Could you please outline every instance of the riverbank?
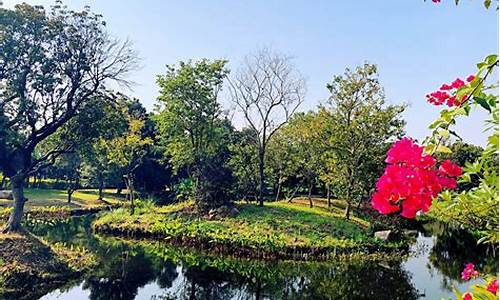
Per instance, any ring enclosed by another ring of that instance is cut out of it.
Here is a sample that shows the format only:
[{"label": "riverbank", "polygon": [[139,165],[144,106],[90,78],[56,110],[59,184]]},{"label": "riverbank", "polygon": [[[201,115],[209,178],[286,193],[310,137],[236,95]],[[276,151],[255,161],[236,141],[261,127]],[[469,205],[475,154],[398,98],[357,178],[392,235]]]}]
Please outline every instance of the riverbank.
[{"label": "riverbank", "polygon": [[[29,199],[25,204],[25,222],[41,220],[49,220],[64,219],[72,216],[76,216],[99,212],[103,210],[109,210],[128,205],[124,199],[110,193],[106,193],[102,200],[98,199],[97,190],[93,189],[79,190],[73,193],[72,201],[68,204],[65,190],[27,188],[24,195]],[[14,201],[6,199],[0,199],[0,225],[6,222],[11,212]]]},{"label": "riverbank", "polygon": [[62,285],[67,282],[93,267],[96,261],[94,256],[84,248],[80,247],[67,247],[61,243],[55,243],[51,244],[29,233],[14,233],[10,234],[0,234],[0,296],[3,298],[9,298],[24,299],[25,295],[30,294],[32,296],[35,294],[43,295],[46,291]]},{"label": "riverbank", "polygon": [[218,254],[241,257],[266,259],[327,260],[340,255],[367,254],[381,252],[398,252],[406,249],[408,244],[406,240],[394,241],[385,241],[372,237],[369,222],[356,217],[346,220],[343,216],[343,210],[339,208],[309,207],[300,203],[277,202],[267,203],[262,208],[252,204],[238,203],[227,216],[199,215],[191,201],[174,205],[159,207],[149,205],[137,208],[135,214],[130,215],[128,210],[122,209],[115,210],[100,217],[93,224],[93,229],[97,232],[111,235],[161,240],[174,244]]}]

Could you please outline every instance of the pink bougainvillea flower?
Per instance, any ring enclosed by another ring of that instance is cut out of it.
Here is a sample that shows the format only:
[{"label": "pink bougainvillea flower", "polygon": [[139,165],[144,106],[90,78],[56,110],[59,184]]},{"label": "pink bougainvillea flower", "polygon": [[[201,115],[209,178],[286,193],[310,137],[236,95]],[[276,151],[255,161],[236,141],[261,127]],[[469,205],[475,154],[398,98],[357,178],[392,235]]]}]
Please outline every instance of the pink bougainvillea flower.
[{"label": "pink bougainvillea flower", "polygon": [[495,279],[488,284],[487,289],[487,290],[495,295],[498,293],[499,285],[498,279]]},{"label": "pink bougainvillea flower", "polygon": [[446,160],[442,162],[439,168],[439,172],[440,171],[449,177],[458,177],[462,175],[462,168],[449,160]]},{"label": "pink bougainvillea flower", "polygon": [[441,0],[432,0],[433,3],[440,3]]},{"label": "pink bougainvillea flower", "polygon": [[467,292],[467,293],[464,294],[462,298],[464,300],[473,300],[473,298],[471,294]]},{"label": "pink bougainvillea flower", "polygon": [[462,281],[463,280],[470,280],[471,278],[475,278],[479,276],[479,273],[473,268],[475,268],[474,264],[470,263],[468,263],[465,267],[461,274]]},{"label": "pink bougainvillea flower", "polygon": [[440,90],[445,91],[447,91],[453,89],[453,88],[452,86],[447,84],[443,84],[440,88]]},{"label": "pink bougainvillea flower", "polygon": [[466,78],[467,82],[471,82],[476,78],[475,75],[470,75]]},{"label": "pink bougainvillea flower", "polygon": [[461,105],[459,104],[461,103],[457,102],[457,100],[455,96],[452,96],[447,99],[447,103],[446,104],[450,107],[457,105],[456,106]]},{"label": "pink bougainvillea flower", "polygon": [[446,162],[441,170],[437,169],[436,164],[436,160],[430,155],[424,153],[424,147],[414,143],[411,139],[404,137],[403,139],[394,143],[387,153],[386,163],[388,164],[383,174],[376,183],[376,191],[372,196],[371,206],[382,214],[386,214],[398,212],[404,217],[409,218],[415,218],[416,214],[420,212],[428,212],[433,200],[444,189],[453,189],[457,187],[456,178],[461,171],[461,168],[450,162]]},{"label": "pink bougainvillea flower", "polygon": [[458,78],[456,80],[452,82],[451,86],[456,89],[458,89],[464,86],[465,84],[466,83],[462,80]]}]

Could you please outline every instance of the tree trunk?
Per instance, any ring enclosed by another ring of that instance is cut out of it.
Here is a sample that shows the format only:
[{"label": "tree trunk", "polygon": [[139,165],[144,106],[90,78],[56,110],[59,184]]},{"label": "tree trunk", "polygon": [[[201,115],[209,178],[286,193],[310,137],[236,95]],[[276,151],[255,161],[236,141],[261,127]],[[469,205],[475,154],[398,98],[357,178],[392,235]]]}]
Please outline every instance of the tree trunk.
[{"label": "tree trunk", "polygon": [[346,219],[350,219],[351,201],[350,196],[351,198],[351,185],[349,182],[346,198],[347,198],[346,201],[345,215]]},{"label": "tree trunk", "polygon": [[348,175],[349,176],[348,181],[347,189],[346,200],[347,204],[345,210],[345,216],[348,221],[350,217],[351,205],[352,199],[351,198],[353,182],[353,171],[350,169],[349,168]]},{"label": "tree trunk", "polygon": [[313,207],[312,195],[313,183],[310,183],[308,195],[310,209],[311,208]]},{"label": "tree trunk", "polygon": [[265,151],[261,150],[259,152],[259,196],[258,198],[259,202],[259,206],[263,207],[264,206],[263,202],[264,192],[264,184],[265,180],[264,175],[265,177],[264,170],[264,152]]},{"label": "tree trunk", "polygon": [[123,188],[118,187],[117,190],[116,194],[119,195],[121,195],[122,189]]},{"label": "tree trunk", "polygon": [[2,180],[0,184],[0,189],[4,189],[5,187],[6,181],[6,177],[7,176],[3,175]]},{"label": "tree trunk", "polygon": [[10,232],[14,232],[22,230],[21,223],[22,218],[23,214],[24,206],[26,200],[24,196],[24,186],[26,179],[24,174],[17,174],[10,178],[11,185],[11,189],[13,194],[14,202],[14,207],[11,213],[6,226],[3,230],[4,233]]},{"label": "tree trunk", "polygon": [[328,208],[331,208],[331,194],[329,185],[327,185],[327,198]]},{"label": "tree trunk", "polygon": [[129,193],[129,197],[131,204],[130,215],[133,215],[135,211],[134,196],[134,187],[133,178],[132,174],[128,174],[127,177],[127,186]]},{"label": "tree trunk", "polygon": [[71,203],[72,197],[72,195],[74,191],[73,189],[68,189],[67,192],[67,203]]},{"label": "tree trunk", "polygon": [[102,180],[99,184],[98,191],[98,200],[103,200],[103,185]]},{"label": "tree trunk", "polygon": [[281,190],[281,182],[279,179],[277,188],[276,199],[274,200],[278,201],[279,199],[280,194]]}]

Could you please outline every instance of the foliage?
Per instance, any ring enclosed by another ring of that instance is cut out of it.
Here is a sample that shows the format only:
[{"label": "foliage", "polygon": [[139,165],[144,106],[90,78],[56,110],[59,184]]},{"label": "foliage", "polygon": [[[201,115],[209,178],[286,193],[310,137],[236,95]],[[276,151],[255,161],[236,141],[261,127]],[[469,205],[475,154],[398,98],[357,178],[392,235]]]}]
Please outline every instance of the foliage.
[{"label": "foliage", "polygon": [[263,209],[247,204],[237,205],[240,212],[237,216],[218,219],[208,219],[200,218],[189,212],[192,204],[184,203],[153,209],[138,209],[134,215],[127,215],[125,211],[119,210],[104,215],[94,222],[93,226],[97,231],[125,235],[134,234],[138,236],[163,237],[171,242],[217,252],[242,256],[271,258],[276,257],[292,257],[306,259],[321,259],[339,254],[355,252],[366,253],[381,250],[395,250],[404,248],[405,242],[388,243],[369,237],[368,226],[364,221],[355,218],[351,221],[343,220],[340,214],[321,208],[308,208],[300,205],[281,202],[267,204]]},{"label": "foliage", "polygon": [[[95,99],[104,100],[105,98],[95,96],[104,92],[104,84],[110,80],[127,84],[123,76],[136,67],[136,56],[128,42],[122,43],[109,37],[105,29],[105,23],[100,15],[94,14],[87,8],[80,12],[71,11],[57,2],[48,13],[42,7],[25,4],[16,5],[14,10],[0,8],[0,59],[2,63],[0,70],[0,96],[1,130],[4,137],[0,142],[0,168],[5,176],[9,176],[16,204],[5,231],[19,231],[24,206],[23,185],[27,177],[53,162],[54,158],[72,149],[73,143],[49,143],[53,146],[38,157],[33,155],[38,145],[57,132],[65,132],[62,128],[68,123]],[[72,124],[78,127],[78,122]]]},{"label": "foliage", "polygon": [[[270,144],[271,154],[276,155],[270,166],[274,166],[279,181],[283,181],[287,178],[296,177],[300,187],[303,183],[308,186],[309,196],[311,198],[312,189],[316,184],[319,178],[320,173],[323,168],[322,153],[321,143],[320,140],[322,131],[320,117],[315,112],[296,113],[284,127],[279,131]],[[312,207],[312,200],[310,198],[310,206]]]},{"label": "foliage", "polygon": [[404,122],[400,116],[405,106],[397,105],[385,105],[384,94],[378,80],[377,66],[369,64],[365,64],[353,70],[347,69],[343,75],[336,75],[327,86],[331,94],[329,100],[330,109],[322,109],[320,118],[325,122],[325,133],[321,140],[325,142],[328,173],[333,174],[325,178],[332,180],[331,184],[339,187],[339,197],[347,200],[346,216],[349,217],[350,207],[354,201],[361,201],[363,196],[368,194],[374,185],[375,178],[381,174],[381,166],[387,145],[392,140],[402,135]]},{"label": "foliage", "polygon": [[[257,199],[258,195],[259,180],[258,159],[258,154],[253,141],[255,138],[253,130],[245,128],[240,131],[236,131],[234,134],[234,140],[228,147],[230,153],[230,157],[226,164],[231,170],[233,175],[236,179],[234,190],[235,195],[241,199],[249,200],[247,199],[250,197]],[[268,155],[271,157],[275,157],[277,161],[282,162],[286,160],[281,157],[273,155]]]},{"label": "foliage", "polygon": [[222,88],[222,84],[228,73],[225,60],[217,60],[211,61],[205,59],[195,62],[180,62],[178,66],[167,66],[167,74],[158,76],[157,81],[160,88],[159,104],[157,108],[158,114],[155,118],[158,128],[160,141],[165,149],[165,156],[170,159],[174,170],[186,169],[194,184],[195,191],[194,196],[199,207],[204,208],[217,207],[232,200],[229,194],[231,181],[231,172],[225,166],[228,154],[227,146],[233,128],[229,121],[223,118],[223,113],[218,102],[218,94]]},{"label": "foliage", "polygon": [[479,180],[479,185],[468,190],[453,193],[449,192],[442,193],[431,211],[431,215],[441,220],[463,226],[476,233],[481,237],[480,241],[494,244],[498,244],[498,161],[498,95],[493,92],[498,87],[497,83],[490,85],[486,84],[486,79],[498,64],[497,55],[490,55],[482,62],[478,64],[478,71],[471,82],[460,87],[454,95],[459,99],[466,98],[460,105],[441,111],[441,117],[430,126],[434,133],[427,141],[429,151],[438,151],[451,152],[440,144],[450,136],[450,126],[456,123],[456,119],[461,116],[468,116],[472,109],[480,107],[490,113],[485,127],[490,133],[486,147],[482,152],[480,157],[472,163],[466,162],[464,168],[464,173],[460,181],[470,184],[475,178]]}]

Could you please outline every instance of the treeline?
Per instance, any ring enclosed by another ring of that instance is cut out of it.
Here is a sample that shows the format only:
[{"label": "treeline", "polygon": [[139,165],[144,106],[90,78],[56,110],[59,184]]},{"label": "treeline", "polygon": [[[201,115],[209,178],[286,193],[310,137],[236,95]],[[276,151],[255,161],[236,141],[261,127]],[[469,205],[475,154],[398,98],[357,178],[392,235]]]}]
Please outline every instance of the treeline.
[{"label": "treeline", "polygon": [[[137,68],[137,56],[130,43],[113,39],[108,35],[102,16],[93,13],[87,8],[80,12],[70,11],[59,2],[48,12],[42,7],[19,4],[13,10],[0,8],[0,168],[4,185],[8,182],[15,201],[14,208],[5,231],[19,230],[25,201],[23,190],[29,178],[37,178],[36,182],[63,182],[70,202],[74,190],[83,187],[96,187],[102,200],[104,188],[127,189],[133,212],[135,194],[165,202],[193,198],[201,210],[208,210],[241,199],[256,200],[262,207],[264,200],[289,199],[298,193],[325,194],[328,199],[341,198],[347,201],[346,218],[354,205],[358,206],[367,200],[384,166],[384,157],[389,144],[403,135],[404,122],[402,115],[405,105],[386,105],[384,92],[378,80],[377,67],[367,63],[334,76],[326,85],[330,96],[312,112],[297,112],[304,101],[306,90],[305,80],[288,56],[268,49],[263,49],[247,56],[239,67],[230,72],[227,60],[204,59],[181,62],[167,66],[166,73],[157,76],[159,95],[153,112],[148,113],[139,100],[108,89],[110,80],[128,86],[126,75]],[[231,103],[231,109],[225,111],[220,103],[224,99]],[[234,120],[246,125],[242,128],[235,128]]]},{"label": "treeline", "polygon": [[[376,180],[383,170],[385,153],[392,140],[402,136],[404,123],[401,114],[405,107],[401,105],[386,105],[382,88],[379,84],[376,65],[366,64],[334,77],[327,85],[330,95],[326,102],[313,111],[295,112],[304,98],[305,82],[286,56],[266,49],[246,58],[244,65],[230,78],[227,61],[206,59],[184,62],[167,67],[167,73],[156,77],[160,92],[155,110],[149,114],[137,99],[131,99],[122,94],[106,91],[98,95],[72,120],[37,146],[33,154],[34,159],[44,156],[49,150],[69,139],[80,141],[55,158],[53,163],[33,173],[33,177],[51,179],[54,185],[67,189],[69,202],[72,191],[82,187],[99,188],[99,200],[103,197],[103,188],[127,189],[132,204],[136,190],[143,198],[147,197],[163,203],[175,200],[194,199],[201,209],[210,209],[241,199],[254,201],[289,199],[300,193],[307,193],[310,200],[313,194],[324,194],[329,199],[338,198],[347,200],[346,217],[352,205],[360,205],[363,200],[367,200]],[[231,112],[222,110],[220,91],[227,89],[240,117],[246,120],[247,127],[236,129],[229,117]]]}]

